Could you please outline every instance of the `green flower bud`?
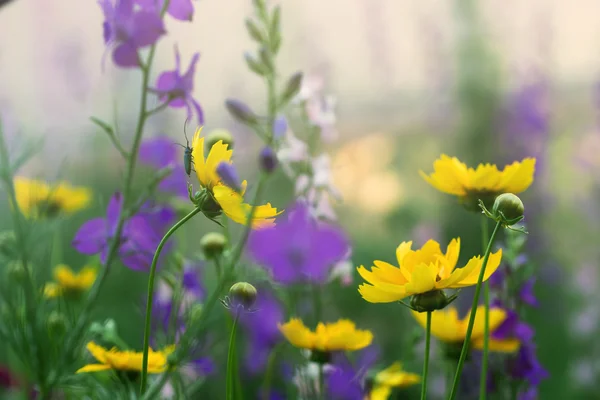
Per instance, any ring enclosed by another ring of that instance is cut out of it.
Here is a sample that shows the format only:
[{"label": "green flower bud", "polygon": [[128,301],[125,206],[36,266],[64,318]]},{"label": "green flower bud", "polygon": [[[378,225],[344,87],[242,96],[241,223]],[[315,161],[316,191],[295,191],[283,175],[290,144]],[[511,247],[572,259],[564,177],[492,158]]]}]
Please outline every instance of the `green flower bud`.
[{"label": "green flower bud", "polygon": [[492,214],[497,218],[503,218],[506,225],[511,225],[517,222],[523,218],[524,210],[524,206],[519,197],[511,193],[505,193],[500,195],[495,199],[492,210]]},{"label": "green flower bud", "polygon": [[242,123],[248,125],[254,125],[258,123],[258,118],[255,113],[251,110],[249,106],[242,102],[238,100],[234,99],[228,99],[225,104],[226,108],[231,115],[237,120]]},{"label": "green flower bud", "polygon": [[219,141],[221,141],[225,144],[227,144],[229,149],[232,149],[234,144],[234,139],[230,132],[224,129],[218,129],[210,132],[206,137],[205,144],[207,152]]},{"label": "green flower bud", "polygon": [[10,280],[15,282],[21,284],[25,283],[29,278],[28,272],[24,266],[21,261],[14,260],[9,262],[7,267],[8,275]]},{"label": "green flower bud", "polygon": [[450,301],[443,290],[433,290],[428,292],[414,295],[411,300],[410,304],[412,308],[418,312],[430,312],[442,309],[448,305]]},{"label": "green flower bud", "polygon": [[249,283],[245,282],[239,282],[230,287],[229,293],[230,301],[232,307],[242,306],[245,310],[249,310],[254,304],[256,300],[257,292],[255,287]]},{"label": "green flower bud", "polygon": [[66,316],[62,313],[56,311],[52,311],[49,315],[47,321],[47,325],[51,336],[60,336],[64,335],[67,330],[68,325],[68,321]]},{"label": "green flower bud", "polygon": [[203,252],[207,259],[213,259],[219,257],[223,252],[227,244],[227,239],[223,234],[216,232],[211,232],[206,234],[201,238],[200,243]]},{"label": "green flower bud", "polygon": [[257,26],[253,20],[249,18],[245,20],[245,24],[249,35],[251,38],[259,43],[261,43],[265,42],[265,36],[262,30]]},{"label": "green flower bud", "polygon": [[190,323],[190,325],[193,326],[198,323],[199,323],[201,318],[203,314],[203,305],[201,304],[195,304],[189,309],[188,316]]},{"label": "green flower bud", "polygon": [[290,77],[281,96],[280,105],[285,105],[297,95],[300,90],[303,76],[302,72],[298,72]]}]

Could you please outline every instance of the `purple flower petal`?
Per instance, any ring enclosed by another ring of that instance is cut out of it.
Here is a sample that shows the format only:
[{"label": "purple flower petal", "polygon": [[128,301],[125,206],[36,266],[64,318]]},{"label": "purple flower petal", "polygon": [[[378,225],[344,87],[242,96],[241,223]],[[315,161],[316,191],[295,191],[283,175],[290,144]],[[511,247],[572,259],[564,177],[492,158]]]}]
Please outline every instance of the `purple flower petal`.
[{"label": "purple flower petal", "polygon": [[177,147],[169,137],[165,136],[158,136],[144,141],[140,146],[139,151],[139,156],[140,162],[151,165],[157,168],[163,168],[176,163],[179,161]]},{"label": "purple flower petal", "polygon": [[182,165],[177,165],[173,170],[171,174],[161,181],[158,187],[159,190],[169,193],[171,193],[177,196],[187,199],[188,195],[187,182],[185,171]]},{"label": "purple flower petal", "polygon": [[[178,76],[178,71],[167,71],[160,74],[157,80],[156,87],[158,91],[164,92],[169,92],[175,90],[177,84]],[[160,101],[166,101],[167,97],[168,97],[168,93],[166,93],[160,97]]]},{"label": "purple flower petal", "polygon": [[192,21],[194,10],[194,8],[191,0],[171,0],[169,4],[168,11],[169,15],[176,19],[183,21]]},{"label": "purple flower petal", "polygon": [[116,229],[120,215],[122,211],[123,201],[121,193],[117,192],[110,198],[106,214],[107,233],[109,235],[113,235]]},{"label": "purple flower petal", "polygon": [[107,224],[105,219],[101,218],[95,218],[88,221],[81,226],[75,235],[75,237],[72,242],[73,247],[79,252],[84,254],[91,255],[99,253],[106,246]]},{"label": "purple flower petal", "polygon": [[166,33],[163,22],[159,15],[157,13],[144,11],[140,11],[133,16],[133,25],[134,27],[131,33],[131,38],[130,38],[136,47],[145,47],[154,44],[162,35]]},{"label": "purple flower petal", "polygon": [[533,288],[536,280],[534,277],[526,281],[522,286],[520,290],[519,295],[520,300],[529,305],[536,308],[539,304],[537,299],[535,296]]},{"label": "purple flower petal", "polygon": [[113,52],[113,60],[116,65],[123,67],[135,67],[139,66],[139,60],[138,56],[137,49],[132,43],[128,42],[124,42],[116,47]]}]

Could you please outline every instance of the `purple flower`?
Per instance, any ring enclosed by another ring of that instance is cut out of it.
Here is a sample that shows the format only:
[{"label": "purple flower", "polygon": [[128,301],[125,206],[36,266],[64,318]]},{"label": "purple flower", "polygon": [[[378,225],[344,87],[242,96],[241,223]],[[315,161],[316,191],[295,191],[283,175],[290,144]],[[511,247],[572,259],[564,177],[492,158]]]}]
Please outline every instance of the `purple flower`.
[{"label": "purple flower", "polygon": [[[124,224],[119,242],[118,254],[124,265],[134,270],[147,270],[150,266],[153,254],[161,238],[165,226],[170,224],[170,220],[174,215],[163,207],[152,211],[141,212],[128,219]],[[105,263],[111,243],[115,235],[123,205],[122,196],[118,191],[110,200],[107,209],[106,218],[95,218],[88,221],[81,226],[72,242],[73,247],[81,253],[91,255],[100,253],[100,261]]]},{"label": "purple flower", "polygon": [[505,308],[506,314],[506,318],[491,335],[493,339],[508,339],[513,338],[517,339],[522,343],[528,343],[533,339],[534,331],[532,327],[525,323],[519,320],[519,316],[515,311]]},{"label": "purple flower", "polygon": [[524,379],[528,381],[530,385],[537,386],[541,381],[549,376],[548,372],[543,367],[538,360],[536,355],[535,346],[532,342],[521,346],[515,358],[507,361],[507,364],[510,375],[516,379]]},{"label": "purple flower", "polygon": [[285,284],[300,282],[307,282],[319,283],[327,280],[331,267],[345,257],[349,248],[349,243],[343,232],[338,228],[328,224],[318,222],[311,216],[309,208],[303,202],[299,202],[287,211],[287,221],[279,222],[276,226],[254,231],[251,234],[248,245],[250,255],[255,261],[268,269],[276,281]]},{"label": "purple flower", "polygon": [[121,67],[137,67],[141,64],[138,55],[138,49],[144,47],[152,45],[166,32],[160,15],[156,12],[144,10],[134,10],[133,0],[99,0],[99,3],[103,11],[105,19],[103,26],[104,43],[109,47],[113,49],[112,57],[115,64]]},{"label": "purple flower", "polygon": [[[183,21],[192,21],[194,10],[192,0],[170,0],[168,5],[167,12],[170,15],[174,18]],[[162,8],[164,4],[164,0],[163,1],[157,0],[136,0],[136,3],[140,5],[142,8],[156,12],[159,12]]]},{"label": "purple flower", "polygon": [[252,313],[241,313],[239,317],[239,321],[244,330],[249,343],[246,354],[246,366],[249,373],[256,374],[263,371],[267,363],[269,355],[274,346],[283,338],[278,328],[278,324],[284,321],[284,313],[281,305],[278,299],[266,288],[258,288],[258,293],[255,305],[256,312]]},{"label": "purple flower", "polygon": [[502,265],[489,277],[489,283],[490,287],[494,290],[500,290],[503,288],[506,276],[506,266]]},{"label": "purple flower", "polygon": [[340,353],[335,355],[333,360],[333,364],[335,368],[327,377],[327,387],[329,394],[329,398],[333,400],[361,400],[365,398],[366,390],[364,383],[364,379],[368,371],[375,363],[379,355],[378,348],[371,346],[359,352],[355,365],[350,362],[346,355]]},{"label": "purple flower", "polygon": [[521,301],[533,307],[537,307],[539,304],[537,299],[535,296],[533,288],[536,280],[534,276],[525,282],[521,287],[519,293],[519,297]]},{"label": "purple flower", "polygon": [[242,186],[241,181],[237,172],[233,164],[223,161],[217,165],[216,170],[217,174],[225,185],[237,192],[240,193],[242,192]]},{"label": "purple flower", "polygon": [[518,398],[518,400],[537,400],[538,398],[538,389],[536,386],[532,386],[523,392],[519,393]]},{"label": "purple flower", "polygon": [[155,90],[162,102],[168,101],[169,106],[175,108],[187,107],[187,118],[190,119],[192,115],[192,108],[193,108],[199,120],[199,124],[203,124],[203,112],[198,102],[192,96],[194,85],[194,76],[196,64],[199,58],[199,53],[195,53],[186,72],[182,75],[180,69],[181,69],[179,52],[177,47],[175,47],[175,70],[164,72],[158,77]]},{"label": "purple flower", "polygon": [[182,162],[182,158],[170,138],[166,136],[159,136],[144,141],[140,146],[139,153],[139,158],[141,163],[149,165],[159,169],[169,166],[173,167],[173,171],[159,183],[158,189],[162,191],[186,198],[188,197],[187,182],[184,168]]}]

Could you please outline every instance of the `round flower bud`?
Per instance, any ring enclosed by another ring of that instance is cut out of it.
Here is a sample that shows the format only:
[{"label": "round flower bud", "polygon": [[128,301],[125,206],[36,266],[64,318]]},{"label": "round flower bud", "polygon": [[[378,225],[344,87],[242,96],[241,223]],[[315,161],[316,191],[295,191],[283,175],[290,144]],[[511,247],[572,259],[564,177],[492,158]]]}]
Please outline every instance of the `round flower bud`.
[{"label": "round flower bud", "polygon": [[227,145],[229,149],[233,149],[234,142],[233,138],[230,132],[226,130],[222,129],[218,129],[210,132],[206,137],[205,145],[208,152],[215,144],[220,141]]},{"label": "round flower bud", "polygon": [[62,336],[66,332],[68,323],[66,316],[62,313],[56,311],[52,311],[48,317],[47,324],[49,331],[52,336]]},{"label": "round flower bud", "polygon": [[12,261],[8,263],[8,269],[7,267],[9,279],[20,284],[26,282],[28,278],[28,273],[21,261]]},{"label": "round flower bud", "polygon": [[207,259],[212,259],[217,257],[222,254],[227,244],[227,239],[223,234],[216,232],[211,232],[206,234],[201,238],[200,243],[203,252]]},{"label": "round flower bud", "polygon": [[249,283],[245,282],[239,282],[232,285],[229,291],[230,302],[233,307],[242,306],[246,310],[250,309],[254,304],[256,300],[257,292],[255,287]]},{"label": "round flower bud", "polygon": [[437,310],[442,309],[448,305],[449,303],[448,297],[446,295],[443,290],[433,290],[428,292],[414,295],[411,300],[410,304],[412,308],[418,312],[431,312]]},{"label": "round flower bud", "polygon": [[500,195],[495,199],[492,211],[492,214],[497,218],[501,218],[500,211],[504,216],[507,223],[511,223],[518,222],[517,220],[523,217],[524,211],[524,206],[522,202],[519,197],[511,193],[505,193]]},{"label": "round flower bud", "polygon": [[269,173],[273,172],[277,166],[278,160],[276,155],[272,148],[267,146],[262,149],[259,155],[259,164],[261,168],[264,172]]}]

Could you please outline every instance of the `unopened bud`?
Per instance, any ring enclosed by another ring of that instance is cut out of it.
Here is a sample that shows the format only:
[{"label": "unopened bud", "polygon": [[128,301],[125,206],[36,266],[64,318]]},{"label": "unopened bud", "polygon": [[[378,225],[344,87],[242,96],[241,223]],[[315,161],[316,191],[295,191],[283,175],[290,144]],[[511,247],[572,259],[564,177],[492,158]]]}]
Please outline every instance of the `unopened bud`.
[{"label": "unopened bud", "polygon": [[53,336],[61,336],[67,331],[68,321],[64,314],[56,311],[52,311],[48,317],[47,323],[49,332]]},{"label": "unopened bud", "polygon": [[249,36],[256,41],[262,44],[265,40],[265,36],[261,29],[257,26],[253,20],[248,18],[249,19],[246,19],[245,23]]},{"label": "unopened bud", "polygon": [[242,102],[238,100],[232,99],[228,99],[225,104],[227,109],[232,116],[237,120],[242,123],[250,125],[255,125],[258,121],[256,114],[251,110],[249,106]]},{"label": "unopened bud", "polygon": [[263,47],[259,50],[259,54],[260,60],[262,64],[266,68],[267,72],[271,73],[274,71],[274,67],[271,53],[270,52],[267,48]]},{"label": "unopened bud", "polygon": [[511,193],[505,193],[500,195],[496,198],[492,210],[492,214],[497,218],[505,217],[503,222],[510,226],[523,218],[524,210],[524,206],[519,197]]},{"label": "unopened bud", "polygon": [[259,156],[259,163],[261,168],[264,172],[269,173],[273,172],[277,166],[278,162],[277,156],[271,147],[266,146],[262,149]]},{"label": "unopened bud", "polygon": [[234,139],[230,132],[224,129],[218,129],[210,132],[206,137],[205,142],[206,150],[209,151],[217,142],[221,141],[228,146],[229,149],[232,149],[234,144]]},{"label": "unopened bud", "polygon": [[298,72],[290,77],[282,94],[280,102],[281,105],[285,105],[297,95],[300,90],[303,76],[301,72]]},{"label": "unopened bud", "polygon": [[247,65],[249,69],[255,73],[260,76],[264,76],[268,74],[269,71],[267,67],[262,63],[256,60],[251,54],[247,53],[244,56]]},{"label": "unopened bud", "polygon": [[15,250],[16,248],[16,239],[15,235],[13,231],[4,231],[0,233],[0,253],[7,258],[13,258],[16,254]]},{"label": "unopened bud", "polygon": [[190,325],[193,326],[198,323],[200,322],[203,312],[203,305],[201,304],[194,304],[189,310],[189,317]]},{"label": "unopened bud", "polygon": [[235,169],[234,165],[225,161],[221,161],[217,166],[216,171],[218,175],[224,184],[238,193],[242,193],[242,188],[240,179],[236,169]]},{"label": "unopened bud", "polygon": [[285,116],[281,115],[274,120],[272,128],[274,138],[281,138],[286,134],[288,125]]},{"label": "unopened bud", "polygon": [[414,295],[413,296],[410,304],[413,309],[418,312],[430,312],[442,309],[446,307],[450,302],[444,291],[440,290],[433,290],[428,292]]},{"label": "unopened bud", "polygon": [[27,281],[28,277],[28,273],[22,262],[14,260],[8,263],[8,269],[7,267],[9,279],[20,284],[22,284]]},{"label": "unopened bud", "polygon": [[200,245],[204,254],[207,259],[212,259],[220,256],[223,252],[227,244],[227,239],[223,234],[216,232],[211,232],[204,235],[200,241]]},{"label": "unopened bud", "polygon": [[255,287],[249,283],[245,282],[239,282],[230,287],[229,291],[230,305],[235,308],[239,306],[248,311],[254,304],[256,300],[257,295],[257,291]]}]

